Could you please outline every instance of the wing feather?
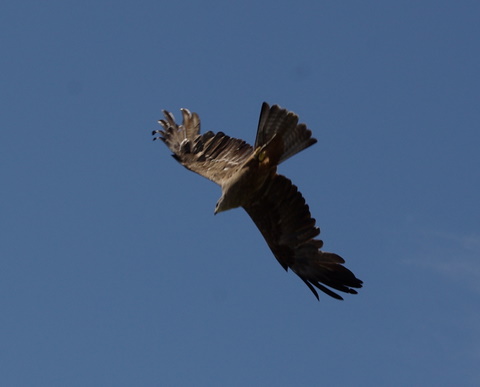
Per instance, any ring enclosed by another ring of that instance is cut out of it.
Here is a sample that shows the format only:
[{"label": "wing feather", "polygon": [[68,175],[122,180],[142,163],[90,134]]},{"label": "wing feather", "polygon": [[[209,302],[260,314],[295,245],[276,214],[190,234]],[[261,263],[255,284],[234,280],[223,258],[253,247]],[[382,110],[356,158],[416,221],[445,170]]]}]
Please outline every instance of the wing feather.
[{"label": "wing feather", "polygon": [[270,182],[265,185],[259,193],[257,200],[244,208],[258,227],[276,258],[285,270],[292,269],[305,283],[318,299],[318,294],[314,287],[335,298],[343,299],[330,288],[347,293],[356,294],[357,292],[352,288],[362,288],[362,281],[355,277],[353,273],[342,265],[345,261],[340,256],[319,250],[323,244],[321,240],[313,238],[319,235],[320,231],[310,213],[309,208],[301,194],[289,179],[281,175],[275,175]]},{"label": "wing feather", "polygon": [[173,114],[167,111],[163,111],[165,118],[158,121],[164,129],[154,131],[153,134],[159,134],[159,138],[166,144],[173,153],[173,157],[188,169],[201,175],[221,185],[223,181],[237,172],[253,152],[252,147],[243,140],[230,137],[221,132],[215,134],[210,131],[200,135],[200,121],[199,117],[196,113],[192,113],[187,109],[181,109],[183,118],[183,122],[180,126],[176,123]]}]

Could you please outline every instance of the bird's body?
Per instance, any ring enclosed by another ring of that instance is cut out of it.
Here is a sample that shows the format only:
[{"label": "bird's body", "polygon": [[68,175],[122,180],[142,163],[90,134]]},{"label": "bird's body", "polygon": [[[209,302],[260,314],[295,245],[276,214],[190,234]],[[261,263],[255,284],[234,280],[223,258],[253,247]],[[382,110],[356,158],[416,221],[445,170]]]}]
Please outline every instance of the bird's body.
[{"label": "bird's body", "polygon": [[262,157],[262,151],[258,148],[250,157],[236,174],[229,177],[222,185],[222,196],[216,206],[215,213],[239,207],[245,206],[254,201],[258,191],[265,183],[275,175],[276,171],[276,165],[272,165],[268,157]]},{"label": "bird's body", "polygon": [[173,157],[187,168],[213,181],[222,187],[222,195],[216,204],[215,213],[239,207],[243,207],[258,227],[278,261],[287,271],[290,267],[305,283],[318,299],[318,294],[314,286],[336,299],[343,299],[325,286],[356,295],[354,288],[360,288],[363,284],[352,272],[343,266],[344,260],[336,254],[320,251],[323,242],[315,238],[320,232],[309,212],[308,206],[296,187],[284,176],[277,174],[277,165],[316,142],[305,124],[298,124],[298,116],[276,105],[271,107],[263,103],[254,148],[242,140],[231,138],[221,132],[200,134],[200,120],[197,114],[182,108],[183,124],[177,125],[172,114],[164,110],[165,120],[159,121],[165,130],[154,131],[173,153]]}]

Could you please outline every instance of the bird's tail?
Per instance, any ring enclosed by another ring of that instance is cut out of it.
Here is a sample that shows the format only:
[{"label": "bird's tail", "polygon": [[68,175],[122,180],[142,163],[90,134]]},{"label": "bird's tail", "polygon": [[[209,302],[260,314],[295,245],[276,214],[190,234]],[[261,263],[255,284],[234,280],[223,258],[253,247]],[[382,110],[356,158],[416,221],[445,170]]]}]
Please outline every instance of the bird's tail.
[{"label": "bird's tail", "polygon": [[312,136],[312,132],[302,123],[298,124],[298,116],[294,113],[275,105],[270,107],[265,101],[262,106],[255,144],[255,148],[266,146],[264,147],[270,155],[279,164],[299,152],[317,142]]}]

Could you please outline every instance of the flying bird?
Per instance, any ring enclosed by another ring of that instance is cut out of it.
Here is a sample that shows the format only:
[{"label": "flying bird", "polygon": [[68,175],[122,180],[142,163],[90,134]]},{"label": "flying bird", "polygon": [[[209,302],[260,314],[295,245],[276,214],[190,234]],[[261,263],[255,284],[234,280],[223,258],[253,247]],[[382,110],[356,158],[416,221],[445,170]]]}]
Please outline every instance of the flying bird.
[{"label": "flying bird", "polygon": [[299,119],[297,115],[276,105],[270,106],[265,101],[262,106],[254,147],[240,139],[232,138],[222,132],[214,133],[210,131],[200,135],[200,118],[196,113],[192,113],[187,109],[181,109],[183,120],[182,125],[176,124],[173,114],[164,110],[164,119],[158,120],[164,130],[154,130],[152,134],[164,142],[173,153],[173,157],[186,168],[203,176],[221,186],[222,194],[215,207],[214,214],[242,206],[257,226],[280,265],[286,270],[290,269],[297,274],[319,300],[316,288],[334,298],[342,300],[343,298],[331,289],[357,295],[355,288],[362,288],[362,282],[348,269],[342,265],[346,261],[338,255],[320,250],[324,243],[319,239],[315,239],[320,233],[302,195],[289,179],[277,173],[277,166],[292,156],[318,142],[304,123],[298,123]]}]

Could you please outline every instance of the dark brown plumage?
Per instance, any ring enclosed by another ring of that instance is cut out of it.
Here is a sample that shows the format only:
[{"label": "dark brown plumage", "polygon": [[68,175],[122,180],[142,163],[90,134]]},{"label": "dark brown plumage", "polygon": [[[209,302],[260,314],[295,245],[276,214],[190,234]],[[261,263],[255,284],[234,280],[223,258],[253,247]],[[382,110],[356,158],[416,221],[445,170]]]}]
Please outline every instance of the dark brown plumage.
[{"label": "dark brown plumage", "polygon": [[285,270],[289,268],[299,276],[318,299],[316,288],[337,299],[343,298],[329,288],[356,295],[356,288],[362,288],[362,282],[349,270],[343,266],[344,260],[336,254],[321,251],[324,242],[316,238],[320,231],[310,213],[309,208],[301,194],[289,179],[276,173],[277,165],[316,142],[304,123],[298,124],[298,116],[276,105],[270,106],[263,102],[254,148],[242,140],[231,138],[220,132],[216,134],[212,132],[200,133],[200,119],[196,113],[191,113],[186,109],[181,109],[184,123],[177,125],[172,114],[164,110],[165,119],[158,121],[164,129],[153,131],[171,150],[175,159],[187,168],[213,181],[222,187],[222,195],[215,208],[215,213],[238,207],[243,207],[258,227],[276,258]]}]

